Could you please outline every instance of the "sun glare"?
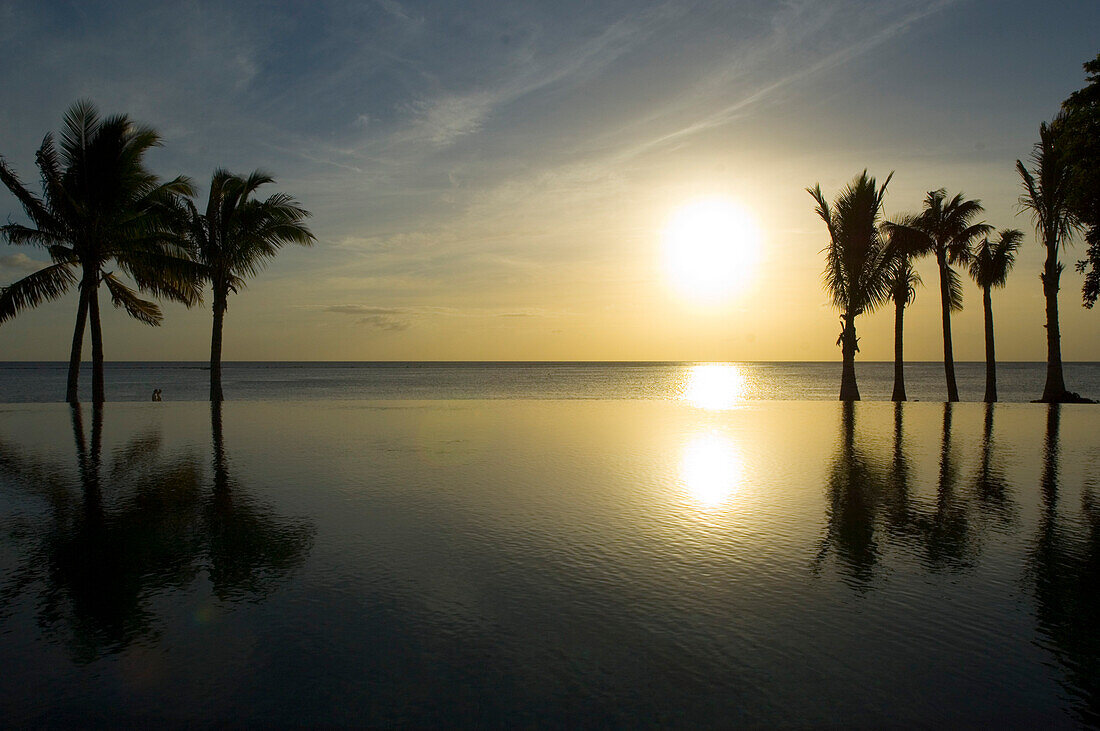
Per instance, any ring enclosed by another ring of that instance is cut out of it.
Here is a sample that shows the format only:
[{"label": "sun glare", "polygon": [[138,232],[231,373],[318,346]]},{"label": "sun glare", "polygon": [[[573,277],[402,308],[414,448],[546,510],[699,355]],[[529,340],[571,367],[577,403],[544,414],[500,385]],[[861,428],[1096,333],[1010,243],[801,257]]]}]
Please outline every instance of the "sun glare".
[{"label": "sun glare", "polygon": [[697,407],[710,410],[724,410],[732,408],[744,400],[745,390],[745,379],[736,365],[728,364],[706,364],[693,366],[688,376],[681,398]]},{"label": "sun glare", "polygon": [[735,446],[726,436],[715,432],[699,434],[687,444],[684,451],[681,469],[682,480],[687,491],[698,504],[707,509],[718,508],[730,499],[742,480],[742,465]]},{"label": "sun glare", "polygon": [[683,206],[671,218],[664,233],[664,264],[667,274],[679,290],[693,297],[712,299],[730,295],[741,289],[753,274],[760,252],[760,234],[750,214],[729,199],[713,198],[699,201]]}]

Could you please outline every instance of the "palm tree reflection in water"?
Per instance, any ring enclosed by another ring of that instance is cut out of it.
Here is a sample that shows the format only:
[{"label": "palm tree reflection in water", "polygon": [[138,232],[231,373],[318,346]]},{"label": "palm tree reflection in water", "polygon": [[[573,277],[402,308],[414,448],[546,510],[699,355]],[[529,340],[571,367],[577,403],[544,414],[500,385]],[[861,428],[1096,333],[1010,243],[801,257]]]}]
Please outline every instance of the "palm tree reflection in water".
[{"label": "palm tree reflection in water", "polygon": [[1081,721],[1093,726],[1100,725],[1100,634],[1095,630],[1100,624],[1100,604],[1096,601],[1100,593],[1100,508],[1092,484],[1087,484],[1081,498],[1081,515],[1083,526],[1072,525],[1060,511],[1059,458],[1059,432],[1062,406],[1050,403],[1047,407],[1046,433],[1040,484],[1042,509],[1029,572],[1034,584],[1039,629],[1068,675],[1067,692],[1083,701],[1075,708]]},{"label": "palm tree reflection in water", "polygon": [[[893,558],[902,562],[918,548],[924,569],[931,573],[966,571],[978,566],[983,537],[990,527],[1011,528],[1020,520],[1004,470],[998,464],[994,433],[996,405],[984,405],[981,447],[973,480],[964,489],[951,432],[958,405],[944,403],[936,492],[933,501],[922,501],[910,495],[911,466],[903,445],[903,414],[908,405],[895,404],[892,458],[880,460],[873,449],[862,447],[856,427],[857,404],[843,403],[837,453],[826,477],[826,533],[812,567],[819,574],[831,551],[844,581],[861,593],[873,590],[876,575],[888,573],[891,545],[909,543],[908,550]],[[1066,671],[1062,681],[1067,693],[1076,700],[1073,712],[1087,725],[1100,725],[1100,607],[1095,598],[1100,595],[1100,503],[1091,477],[1082,493],[1079,517],[1069,515],[1061,493],[1059,469],[1061,405],[1048,405],[1039,497],[1042,503],[1036,538],[1022,576],[1033,589],[1036,602],[1035,617],[1042,644]]]},{"label": "palm tree reflection in water", "polygon": [[[869,588],[888,548],[896,542],[919,550],[928,571],[958,570],[967,566],[975,550],[975,535],[970,525],[972,506],[969,496],[958,492],[958,467],[952,447],[953,404],[944,404],[936,497],[932,504],[915,500],[910,493],[913,467],[904,447],[904,403],[894,404],[892,453],[888,457],[861,446],[856,427],[856,405],[846,402],[841,406],[841,430],[838,450],[827,476],[826,534],[814,562],[815,571],[820,571],[830,551],[834,552],[847,581],[860,590]],[[995,473],[991,466],[986,473],[991,476]]]},{"label": "palm tree reflection in water", "polygon": [[161,635],[160,622],[153,607],[157,598],[171,591],[187,589],[205,570],[218,600],[229,602],[261,598],[277,586],[310,550],[314,529],[308,521],[283,518],[251,501],[231,476],[223,441],[220,409],[213,408],[214,490],[204,491],[204,472],[199,456],[192,451],[166,453],[159,430],[140,434],[113,452],[106,470],[102,460],[103,407],[93,409],[90,446],[86,440],[81,406],[73,404],[71,414],[81,495],[77,500],[62,465],[43,457],[26,457],[23,446],[0,442],[0,473],[46,500],[48,507],[41,524],[21,526],[18,532],[25,539],[18,567],[0,587],[0,612],[6,613],[21,597],[36,595],[39,623],[47,635],[67,644],[76,663],[83,664]]}]

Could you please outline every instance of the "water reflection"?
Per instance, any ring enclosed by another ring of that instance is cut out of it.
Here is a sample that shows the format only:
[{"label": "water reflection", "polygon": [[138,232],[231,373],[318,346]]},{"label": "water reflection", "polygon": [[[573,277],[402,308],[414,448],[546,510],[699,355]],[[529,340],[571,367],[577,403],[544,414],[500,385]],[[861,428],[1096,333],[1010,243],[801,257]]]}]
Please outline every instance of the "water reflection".
[{"label": "water reflection", "polygon": [[1083,701],[1076,709],[1081,720],[1093,726],[1100,725],[1100,633],[1096,632],[1100,623],[1100,508],[1093,484],[1087,485],[1081,496],[1081,523],[1076,525],[1064,515],[1060,503],[1059,453],[1060,447],[1059,434],[1062,405],[1047,405],[1046,427],[1040,488],[1042,511],[1031,560],[1039,629],[1052,645],[1056,655],[1069,674],[1066,690]]},{"label": "water reflection", "polygon": [[974,490],[985,514],[995,517],[997,521],[1005,525],[1013,523],[1016,518],[1012,499],[1009,493],[1009,484],[1004,469],[994,457],[994,447],[993,430],[995,403],[985,403],[984,408],[983,428],[981,446],[980,461],[974,482]]},{"label": "water reflection", "polygon": [[952,442],[953,404],[944,403],[935,498],[931,503],[914,499],[910,489],[913,468],[904,445],[904,403],[894,403],[892,448],[888,457],[875,448],[864,445],[857,431],[857,404],[847,402],[842,405],[840,434],[837,451],[827,474],[827,518],[826,533],[814,562],[815,569],[820,570],[831,551],[835,554],[839,568],[850,584],[862,590],[870,586],[887,550],[893,546],[920,552],[929,571],[960,570],[967,566],[975,547],[975,536],[970,525],[972,500],[959,492],[959,470]]},{"label": "water reflection", "polygon": [[877,514],[883,503],[884,489],[890,484],[878,465],[870,459],[856,441],[856,410],[854,402],[844,402],[842,406],[840,438],[837,453],[829,469],[827,479],[827,524],[826,535],[815,561],[815,567],[819,569],[830,551],[836,552],[841,569],[856,586],[864,589],[872,578],[880,553],[876,532]]},{"label": "water reflection", "polygon": [[700,408],[711,410],[724,410],[733,408],[744,400],[746,385],[745,378],[738,366],[731,364],[700,364],[692,367],[680,399]]},{"label": "water reflection", "polygon": [[697,435],[684,448],[681,472],[684,485],[693,499],[704,508],[713,509],[727,503],[738,488],[743,478],[743,466],[736,447],[727,435],[712,431]]},{"label": "water reflection", "polygon": [[925,559],[931,570],[957,570],[967,565],[969,552],[972,546],[969,519],[970,503],[958,491],[959,469],[952,443],[952,422],[955,406],[953,402],[944,402],[943,406],[942,431],[936,498],[934,508],[925,525]]},{"label": "water reflection", "polygon": [[156,608],[159,599],[174,591],[189,588],[200,574],[208,576],[218,600],[260,599],[301,562],[311,546],[313,526],[305,521],[283,518],[254,502],[230,475],[219,410],[213,410],[214,488],[208,491],[201,459],[194,450],[167,451],[157,428],[139,434],[112,452],[108,465],[103,460],[104,408],[93,409],[90,442],[86,439],[82,408],[74,404],[70,414],[77,459],[76,482],[61,461],[27,452],[24,446],[0,439],[0,473],[25,492],[41,497],[47,507],[39,520],[29,519],[13,531],[20,549],[17,568],[0,587],[0,610],[8,610],[23,597],[33,600],[43,632],[68,646],[76,662],[82,664],[122,650],[141,640],[156,639],[161,629]]}]

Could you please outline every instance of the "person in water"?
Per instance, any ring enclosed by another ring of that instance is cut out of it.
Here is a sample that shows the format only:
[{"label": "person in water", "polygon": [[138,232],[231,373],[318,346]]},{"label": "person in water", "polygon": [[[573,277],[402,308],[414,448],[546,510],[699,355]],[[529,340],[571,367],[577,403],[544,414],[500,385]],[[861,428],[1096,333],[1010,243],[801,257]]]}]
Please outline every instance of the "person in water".
[{"label": "person in water", "polygon": [[159,388],[153,390],[152,397],[152,402],[162,402],[162,392]]}]

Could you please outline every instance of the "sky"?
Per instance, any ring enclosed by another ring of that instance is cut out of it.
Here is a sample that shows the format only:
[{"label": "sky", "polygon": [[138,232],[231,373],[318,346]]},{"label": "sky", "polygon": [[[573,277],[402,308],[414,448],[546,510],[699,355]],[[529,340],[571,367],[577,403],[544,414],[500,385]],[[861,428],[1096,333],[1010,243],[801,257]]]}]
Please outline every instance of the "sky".
[{"label": "sky", "polygon": [[[918,210],[927,191],[939,188],[982,200],[989,224],[1025,230],[1025,242],[1008,286],[993,297],[999,360],[1045,360],[1044,308],[1039,273],[1043,255],[1027,212],[1020,213],[1016,159],[1027,159],[1042,123],[1085,78],[1081,64],[1100,53],[1100,3],[1090,0],[1039,3],[1015,0],[757,0],[644,2],[335,0],[305,3],[213,2],[0,2],[0,153],[27,183],[37,184],[33,153],[75,100],[89,98],[106,114],[124,113],[159,130],[165,144],[147,157],[151,168],[163,177],[190,176],[204,195],[214,168],[270,171],[278,181],[266,190],[290,193],[312,212],[313,248],[290,247],[229,303],[223,357],[227,360],[838,360],[839,318],[820,283],[827,234],[805,189],[819,182],[829,200],[863,169],[888,184],[887,217]],[[709,298],[677,284],[667,263],[671,221],[700,200],[726,200],[754,222],[753,267],[734,287]],[[208,356],[211,314],[207,308],[166,304],[164,325],[152,329],[111,310],[104,315],[107,360],[202,360]],[[0,326],[0,360],[67,360],[76,308],[76,292]],[[1081,276],[1071,268],[1084,249],[1080,240],[1066,252],[1060,304],[1064,360],[1100,360],[1100,312],[1081,308]],[[906,317],[906,355],[911,361],[943,358],[935,262],[918,264],[925,283]],[[981,292],[967,280],[963,311],[952,318],[956,360],[984,360]],[[893,311],[887,308],[857,320],[861,360],[893,359]],[[0,246],[0,284],[15,281],[48,260],[41,249]],[[25,222],[16,200],[2,191],[0,215]]]}]

